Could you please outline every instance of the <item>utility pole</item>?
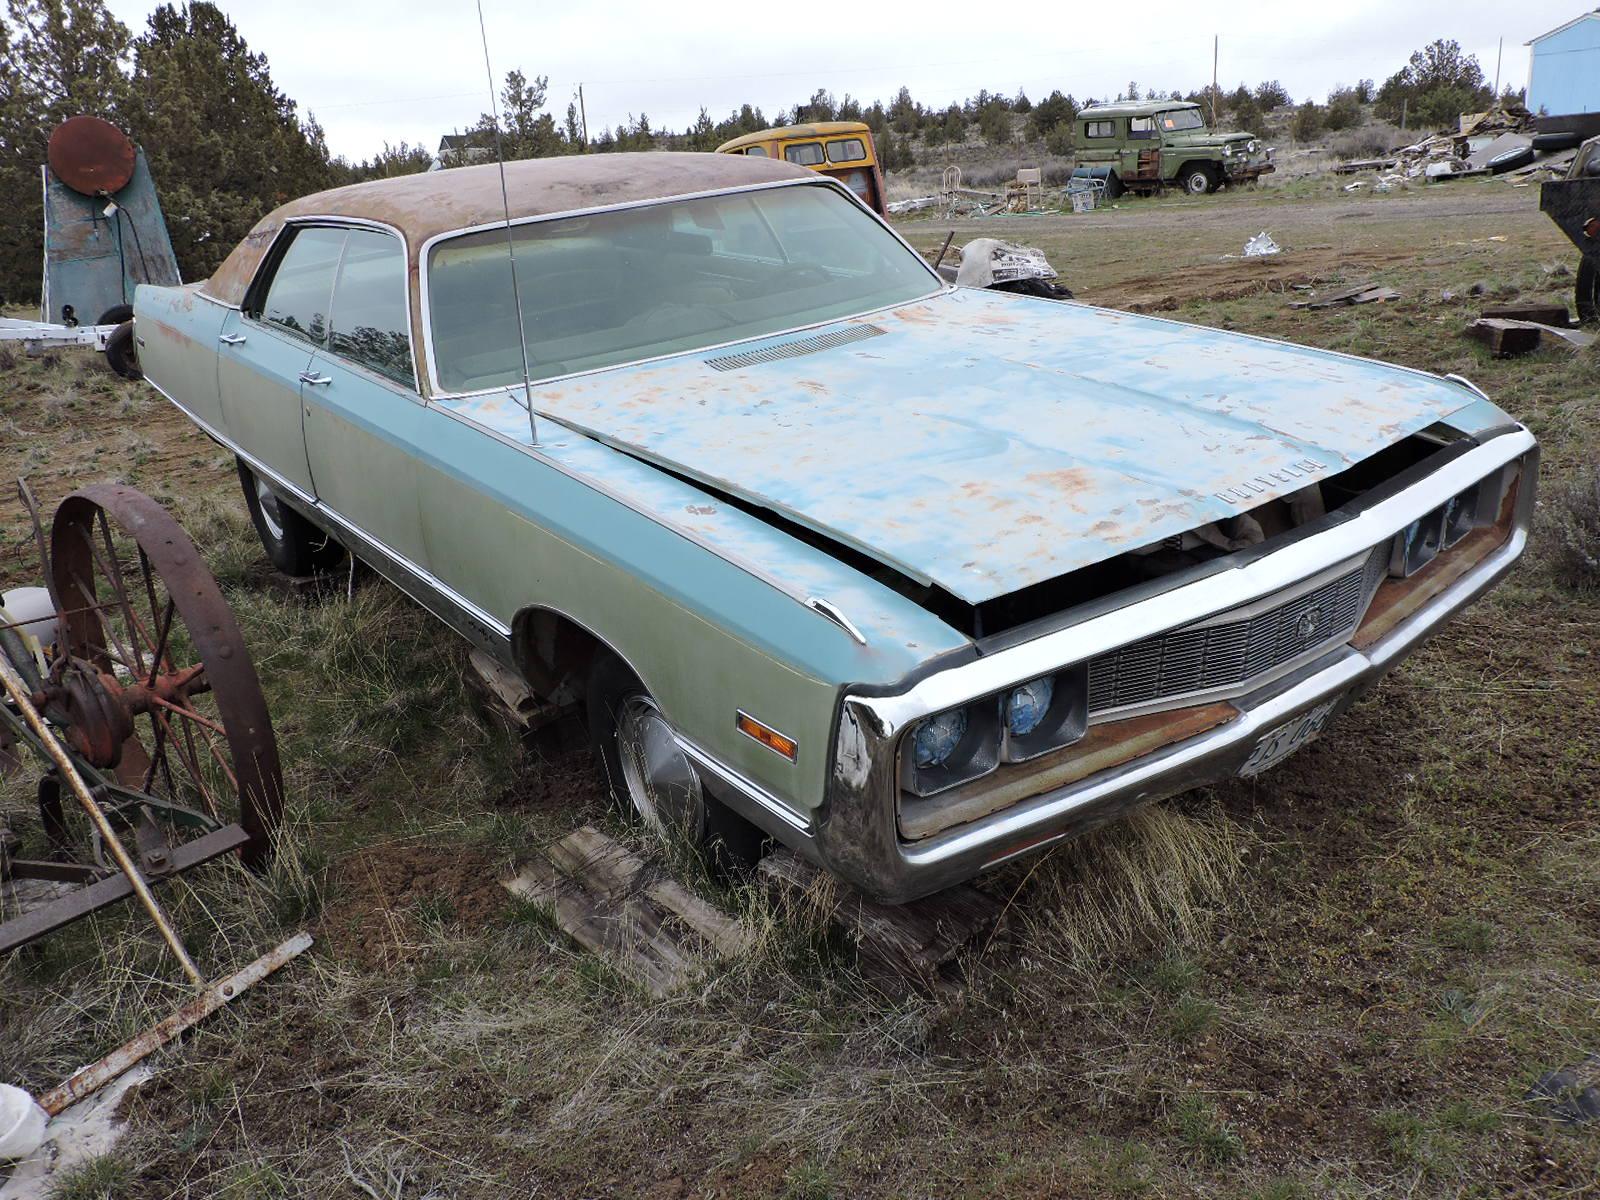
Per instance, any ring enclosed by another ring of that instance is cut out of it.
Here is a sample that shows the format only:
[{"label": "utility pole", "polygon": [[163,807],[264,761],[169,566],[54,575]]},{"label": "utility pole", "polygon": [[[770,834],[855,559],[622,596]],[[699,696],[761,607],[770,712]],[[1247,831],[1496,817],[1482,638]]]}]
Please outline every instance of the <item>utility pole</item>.
[{"label": "utility pole", "polygon": [[1213,87],[1211,96],[1212,108],[1212,126],[1216,127],[1218,120],[1218,68],[1219,46],[1220,39],[1219,35],[1214,35]]},{"label": "utility pole", "polygon": [[1494,98],[1491,107],[1499,102],[1500,92],[1501,65],[1503,54],[1503,35],[1499,40],[1499,45],[1497,51],[1497,59],[1494,92]]},{"label": "utility pole", "polygon": [[584,151],[586,153],[589,145],[589,141],[587,132],[586,111],[584,103],[583,84],[580,82],[578,89],[578,94]]}]

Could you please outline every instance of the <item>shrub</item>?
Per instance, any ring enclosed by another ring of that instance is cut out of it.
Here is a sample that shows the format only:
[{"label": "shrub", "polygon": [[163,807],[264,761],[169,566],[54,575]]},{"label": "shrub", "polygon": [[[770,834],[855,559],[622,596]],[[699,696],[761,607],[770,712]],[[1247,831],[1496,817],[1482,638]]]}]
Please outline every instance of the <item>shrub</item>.
[{"label": "shrub", "polygon": [[1314,102],[1307,101],[1297,109],[1291,128],[1292,137],[1298,142],[1308,141],[1316,137],[1323,129],[1323,112]]},{"label": "shrub", "polygon": [[1556,575],[1563,584],[1578,591],[1600,591],[1600,467],[1591,467],[1552,492],[1547,509],[1551,529],[1546,541]]},{"label": "shrub", "polygon": [[1070,121],[1062,121],[1045,133],[1045,146],[1050,154],[1064,157],[1072,155],[1075,149],[1074,124]]}]

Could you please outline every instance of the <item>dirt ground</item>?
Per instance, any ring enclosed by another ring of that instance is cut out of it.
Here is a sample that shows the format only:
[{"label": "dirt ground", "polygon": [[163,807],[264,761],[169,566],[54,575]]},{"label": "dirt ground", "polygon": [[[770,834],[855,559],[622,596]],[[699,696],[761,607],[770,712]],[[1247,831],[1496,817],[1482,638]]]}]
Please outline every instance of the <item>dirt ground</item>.
[{"label": "dirt ground", "polygon": [[[0,480],[27,474],[47,507],[78,482],[122,478],[173,504],[225,585],[266,682],[293,799],[282,856],[261,881],[221,865],[167,890],[186,939],[216,973],[304,926],[319,936],[315,951],[154,1060],[157,1075],[127,1103],[132,1132],[110,1157],[62,1183],[62,1197],[945,1196],[1166,1197],[1575,1196],[1600,1194],[1600,1136],[1534,1094],[1538,1079],[1600,1052],[1600,596],[1565,585],[1544,548],[1314,745],[1266,776],[1199,793],[983,881],[1012,905],[1016,935],[967,961],[963,986],[943,996],[884,990],[823,932],[779,925],[755,890],[688,880],[765,932],[748,959],[715,967],[698,989],[658,1002],[573,948],[539,911],[503,896],[494,881],[531,848],[604,814],[585,754],[547,755],[518,746],[478,709],[455,640],[378,580],[305,594],[274,580],[252,540],[230,460],[150,391],[120,383],[88,356],[32,361],[0,358]],[[1575,251],[1537,210],[1537,191],[1494,179],[1383,196],[1258,193],[1123,202],[1096,215],[994,218],[957,224],[955,240],[992,235],[1040,246],[1081,299],[1468,375],[1540,436],[1544,449],[1540,541],[1547,545],[1565,486],[1600,458],[1600,356],[1554,348],[1499,361],[1460,334],[1486,297],[1570,301]],[[115,909],[0,965],[0,1077],[40,1091],[170,1007],[182,991],[136,913]],[[1400,290],[1400,301],[1312,313],[1286,307],[1306,289],[1372,280]],[[18,507],[0,493],[0,587],[31,581],[32,547]],[[936,251],[950,225],[925,217],[898,226],[916,248]],[[1264,229],[1285,249],[1269,260],[1228,258]],[[0,791],[25,818],[26,790]]]}]

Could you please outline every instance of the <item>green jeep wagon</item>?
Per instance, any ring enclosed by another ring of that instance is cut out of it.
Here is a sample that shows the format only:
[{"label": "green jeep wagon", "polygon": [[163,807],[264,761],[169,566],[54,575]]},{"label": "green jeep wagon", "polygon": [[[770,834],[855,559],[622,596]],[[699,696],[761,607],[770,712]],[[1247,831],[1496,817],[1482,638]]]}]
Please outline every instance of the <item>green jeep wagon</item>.
[{"label": "green jeep wagon", "polygon": [[1203,195],[1226,183],[1251,181],[1274,170],[1270,154],[1251,133],[1215,132],[1207,126],[1201,107],[1194,102],[1156,101],[1091,105],[1077,114],[1075,175],[1103,178],[1112,196],[1127,190],[1150,194],[1169,184],[1193,195]]}]

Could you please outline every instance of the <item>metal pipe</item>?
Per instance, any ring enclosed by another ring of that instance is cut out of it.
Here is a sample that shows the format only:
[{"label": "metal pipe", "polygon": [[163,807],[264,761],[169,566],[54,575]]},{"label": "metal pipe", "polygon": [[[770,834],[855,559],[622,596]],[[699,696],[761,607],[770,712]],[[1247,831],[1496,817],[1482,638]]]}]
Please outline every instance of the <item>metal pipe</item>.
[{"label": "metal pipe", "polygon": [[21,714],[98,830],[140,902],[152,918],[166,943],[192,982],[197,986],[204,986],[205,980],[189,956],[153,894],[66,752],[35,707],[21,679],[5,656],[0,653],[0,680]]}]

